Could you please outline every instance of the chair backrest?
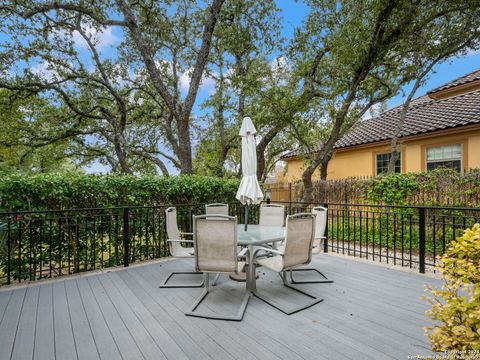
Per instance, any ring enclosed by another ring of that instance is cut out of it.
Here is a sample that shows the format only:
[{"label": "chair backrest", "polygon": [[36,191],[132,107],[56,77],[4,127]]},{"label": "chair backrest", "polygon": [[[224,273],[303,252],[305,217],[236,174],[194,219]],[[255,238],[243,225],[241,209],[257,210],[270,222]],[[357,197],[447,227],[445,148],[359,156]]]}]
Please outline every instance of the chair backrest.
[{"label": "chair backrest", "polygon": [[325,235],[326,226],[327,222],[327,208],[319,206],[313,208],[311,213],[316,214],[315,240],[316,239],[320,239],[324,237]]},{"label": "chair backrest", "polygon": [[[180,240],[180,232],[178,228],[177,219],[177,212],[175,207],[170,207],[165,210],[166,222],[166,228],[168,239],[175,240]],[[182,245],[178,242],[169,242],[169,249],[172,256],[179,256]]]},{"label": "chair backrest", "polygon": [[279,227],[283,226],[284,222],[284,216],[285,210],[283,205],[271,204],[262,204],[260,207],[260,214],[259,225],[266,226],[275,226]]},{"label": "chair backrest", "polygon": [[284,255],[283,254],[284,270],[298,265],[307,264],[311,261],[312,251],[312,245],[315,233],[315,219],[316,215],[311,213],[301,213],[288,216],[286,222],[286,233]]},{"label": "chair backrest", "polygon": [[193,233],[195,248],[195,262],[196,270],[202,272],[223,272],[230,273],[237,272],[237,220],[235,216],[216,215],[202,215],[193,217]]},{"label": "chair backrest", "polygon": [[[205,214],[208,215],[221,215],[228,216],[229,214],[229,208],[228,204],[216,203],[212,203],[214,204],[209,204],[205,205]],[[223,219],[221,218],[216,218],[219,219]]]}]

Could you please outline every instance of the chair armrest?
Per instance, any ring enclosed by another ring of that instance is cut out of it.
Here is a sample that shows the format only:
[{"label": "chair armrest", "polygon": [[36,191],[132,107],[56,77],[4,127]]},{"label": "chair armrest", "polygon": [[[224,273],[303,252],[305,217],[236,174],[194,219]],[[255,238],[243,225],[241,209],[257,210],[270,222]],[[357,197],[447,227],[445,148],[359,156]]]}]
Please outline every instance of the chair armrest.
[{"label": "chair armrest", "polygon": [[181,242],[190,243],[194,243],[194,241],[193,240],[177,239],[167,239],[167,242]]},{"label": "chair armrest", "polygon": [[239,257],[244,257],[248,251],[248,248],[244,248],[236,255]]},{"label": "chair armrest", "polygon": [[254,253],[254,259],[259,251],[264,251],[275,254],[283,256],[284,255],[283,252],[277,250],[271,249],[273,248],[259,247]]}]

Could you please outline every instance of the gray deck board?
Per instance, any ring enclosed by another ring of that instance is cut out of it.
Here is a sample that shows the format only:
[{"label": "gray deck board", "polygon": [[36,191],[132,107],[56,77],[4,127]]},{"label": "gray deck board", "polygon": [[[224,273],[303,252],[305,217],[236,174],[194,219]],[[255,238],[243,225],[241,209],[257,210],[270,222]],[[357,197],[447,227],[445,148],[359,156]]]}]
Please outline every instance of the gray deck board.
[{"label": "gray deck board", "polygon": [[53,311],[54,333],[54,342],[56,359],[77,359],[77,349],[74,337],[73,332],[68,305],[64,280],[53,284]]},{"label": "gray deck board", "polygon": [[111,359],[112,360],[121,359],[121,355],[108,326],[104,319],[101,311],[96,301],[93,293],[86,278],[81,278],[77,280],[77,285],[79,290],[82,303],[91,328],[92,333],[100,358],[107,360]]},{"label": "gray deck board", "polygon": [[116,287],[111,282],[107,275],[97,277],[104,289],[110,300],[122,319],[125,325],[134,339],[143,355],[147,360],[152,359],[166,359],[164,354],[143,324],[137,317],[131,308],[130,304],[125,301]]},{"label": "gray deck board", "polygon": [[229,360],[233,359],[223,348],[205,333],[202,327],[199,327],[194,324],[192,319],[185,316],[182,310],[180,310],[164,297],[160,296],[151,290],[157,290],[158,283],[154,282],[149,283],[141,268],[130,270],[126,273],[131,276],[148,294],[155,303],[163,309],[175,319],[175,320],[192,339],[198,345],[210,356],[215,359],[222,360],[222,359]]},{"label": "gray deck board", "polygon": [[77,282],[73,279],[65,281],[65,285],[73,333],[76,345],[78,358],[81,360],[90,360],[100,359],[99,355],[92,332],[90,324],[85,312],[77,285]]},{"label": "gray deck board", "polygon": [[39,293],[39,286],[35,286],[27,289],[20,317],[11,358],[14,359],[33,359],[34,345],[36,326],[37,312],[37,308]]},{"label": "gray deck board", "polygon": [[101,310],[102,314],[120,352],[125,359],[142,359],[144,358],[134,339],[128,330],[120,316],[108,297],[96,276],[87,279],[95,299]]},{"label": "gray deck board", "polygon": [[10,298],[0,325],[0,359],[9,359],[11,356],[17,331],[22,308],[26,293],[26,289],[17,289],[19,290],[14,290]]},{"label": "gray deck board", "polygon": [[[307,284],[299,287],[325,299],[322,303],[294,315],[287,316],[256,298],[251,299],[242,322],[228,322],[187,317],[183,314],[201,292],[200,288],[180,289],[159,289],[158,285],[170,271],[180,271],[191,268],[191,259],[157,262],[115,271],[77,276],[14,288],[0,289],[0,359],[152,359],[249,360],[368,359],[404,359],[411,355],[431,355],[429,344],[421,328],[432,323],[424,314],[428,307],[420,298],[424,293],[424,284],[439,286],[440,280],[416,274],[399,271],[342,257],[322,254],[314,259],[312,266],[318,266],[335,284]],[[235,313],[244,290],[243,284],[232,282],[224,274],[201,308],[206,312]],[[278,275],[259,268],[260,278],[258,284],[259,290],[277,298],[282,302],[302,302],[302,297],[284,288]]]},{"label": "gray deck board", "polygon": [[40,285],[37,313],[35,339],[34,360],[51,360],[55,359],[55,349],[53,317],[53,288],[52,284]]}]

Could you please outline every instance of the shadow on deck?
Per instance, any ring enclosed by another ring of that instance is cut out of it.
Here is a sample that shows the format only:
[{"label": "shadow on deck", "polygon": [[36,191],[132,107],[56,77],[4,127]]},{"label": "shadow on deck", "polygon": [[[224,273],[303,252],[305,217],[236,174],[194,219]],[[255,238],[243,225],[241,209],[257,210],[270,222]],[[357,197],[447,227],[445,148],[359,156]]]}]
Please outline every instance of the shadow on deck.
[{"label": "shadow on deck", "polygon": [[[420,299],[425,283],[440,285],[440,280],[329,255],[322,254],[313,261],[335,283],[301,285],[305,289],[324,298],[323,302],[297,314],[287,316],[256,298],[251,299],[243,321],[238,323],[186,317],[184,312],[201,292],[200,288],[182,289],[159,289],[158,285],[170,271],[193,269],[193,260],[160,261],[119,270],[73,277],[0,290],[0,359],[172,359],[289,359],[406,359],[410,355],[427,355],[431,352],[421,327],[432,323],[425,317],[426,304]],[[233,282],[223,275],[204,306],[211,311],[235,311],[235,305],[240,302],[244,284]],[[283,288],[279,277],[260,268],[259,290],[287,301],[304,301]]]}]

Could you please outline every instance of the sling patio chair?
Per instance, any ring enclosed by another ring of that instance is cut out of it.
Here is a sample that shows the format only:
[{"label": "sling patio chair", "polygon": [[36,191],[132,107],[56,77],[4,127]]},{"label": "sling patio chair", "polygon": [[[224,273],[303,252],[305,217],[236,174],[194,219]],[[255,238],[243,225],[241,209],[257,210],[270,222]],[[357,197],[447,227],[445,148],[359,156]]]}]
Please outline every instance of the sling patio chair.
[{"label": "sling patio chair", "polygon": [[223,215],[228,216],[229,214],[229,206],[228,204],[218,203],[211,203],[213,204],[209,204],[205,205],[205,214],[208,215]]},{"label": "sling patio chair", "polygon": [[[310,307],[322,301],[322,299],[308,293],[292,285],[287,282],[286,272],[297,267],[310,263],[312,255],[312,245],[315,234],[315,219],[316,215],[311,213],[301,213],[288,216],[286,222],[286,235],[284,245],[281,250],[277,250],[269,248],[261,248],[255,251],[254,258],[255,263],[278,273],[283,281],[283,285],[312,299],[307,304],[295,307],[294,305],[287,307],[280,305],[277,301],[259,293],[258,290],[254,290],[254,295],[268,304],[289,315]],[[272,257],[262,258],[257,258],[256,255],[260,251],[264,251],[273,255]]]},{"label": "sling patio chair", "polygon": [[[273,204],[262,204],[260,207],[259,225],[264,226],[269,226],[282,227],[284,224],[285,207],[283,205]],[[272,248],[277,249],[278,247],[278,243],[272,244]]]},{"label": "sling patio chair", "polygon": [[271,226],[282,227],[284,223],[284,218],[285,208],[283,205],[273,204],[262,204],[260,207],[260,212],[259,225],[266,226]]},{"label": "sling patio chair", "polygon": [[[329,280],[322,272],[315,268],[301,268],[299,269],[292,269],[289,271],[290,275],[290,280],[292,284],[298,284],[321,283],[333,283],[333,280]],[[322,241],[326,241],[325,233],[327,221],[327,208],[318,206],[312,209],[312,213],[317,215],[316,216],[315,237],[313,243],[312,254],[315,255],[319,254],[321,251]],[[294,280],[293,276],[293,272],[303,272],[306,271],[312,271],[317,273],[323,278],[319,280],[304,280],[302,281]]]},{"label": "sling patio chair", "polygon": [[236,315],[210,314],[195,311],[210,292],[209,283],[209,273],[216,273],[239,274],[243,269],[246,263],[237,260],[246,254],[247,249],[242,250],[239,254],[237,244],[237,217],[213,214],[215,215],[202,215],[193,217],[193,237],[196,250],[195,255],[195,269],[204,274],[204,290],[185,314],[189,316],[211,319],[223,320],[242,321],[250,296],[249,292],[246,290],[239,309]]},{"label": "sling patio chair", "polygon": [[[175,207],[168,207],[165,212],[166,218],[167,242],[171,256],[177,258],[193,258],[195,253],[194,244],[193,240],[183,239],[187,236],[193,236],[193,233],[179,232],[177,221],[177,212]],[[168,275],[159,287],[162,288],[188,288],[201,287],[205,284],[203,282],[191,284],[180,283],[168,284],[168,281],[175,275],[179,275],[202,274],[198,272],[191,271],[189,272],[173,272]],[[182,243],[188,243],[192,245],[191,247],[186,247],[182,246]]]}]

